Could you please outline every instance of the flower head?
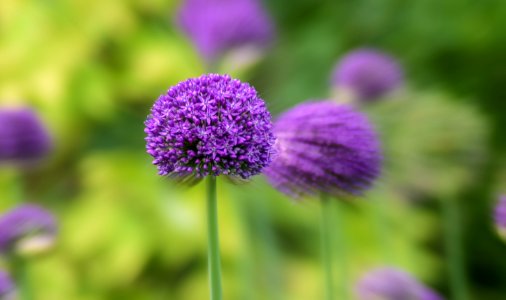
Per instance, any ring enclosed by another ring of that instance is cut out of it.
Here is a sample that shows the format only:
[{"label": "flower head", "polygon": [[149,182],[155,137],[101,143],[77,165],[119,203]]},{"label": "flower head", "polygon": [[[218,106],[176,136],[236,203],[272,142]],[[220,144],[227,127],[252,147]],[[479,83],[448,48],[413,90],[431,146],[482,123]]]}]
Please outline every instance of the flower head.
[{"label": "flower head", "polygon": [[216,176],[221,174],[240,177],[245,179],[260,172],[272,159],[274,139],[270,115],[263,100],[259,98],[255,89],[249,85],[226,75],[209,74],[184,81],[170,88],[165,95],[161,95],[155,103],[145,123],[147,151],[154,159],[153,164],[157,165],[160,175],[171,175],[175,177],[190,177],[201,178],[209,175]]},{"label": "flower head", "polygon": [[269,43],[273,36],[273,27],[269,18],[257,0],[185,0],[179,12],[178,22],[183,31],[188,35],[204,58],[209,61],[213,61],[228,51],[237,48],[248,46],[263,48]]},{"label": "flower head", "polygon": [[502,238],[506,239],[506,195],[501,195],[495,207],[494,216],[495,224],[497,229],[499,233]]},{"label": "flower head", "polygon": [[401,85],[403,76],[401,68],[395,59],[387,55],[371,49],[360,49],[352,52],[342,58],[335,68],[332,77],[332,83],[338,88],[348,89],[352,93],[361,101],[373,100],[383,96]]},{"label": "flower head", "polygon": [[9,276],[6,272],[0,271],[0,299],[3,300],[13,300],[14,298],[15,290],[15,286],[13,282]]},{"label": "flower head", "polygon": [[382,159],[378,140],[375,133],[366,116],[345,105],[338,105],[330,101],[302,103],[281,115],[274,126],[274,132],[277,138],[277,156],[271,165],[266,169],[265,173],[272,185],[281,191],[295,197],[306,194],[313,195],[322,192],[335,195],[350,194],[359,194],[370,186],[380,173]]},{"label": "flower head", "polygon": [[6,213],[0,216],[0,253],[8,254],[13,252],[28,253],[38,253],[52,246],[56,237],[57,229],[56,221],[51,213],[36,205],[30,204],[21,205]]},{"label": "flower head", "polygon": [[48,132],[34,111],[26,108],[10,108],[0,110],[0,164],[12,164],[25,166],[39,161],[47,155],[51,148],[51,141]]},{"label": "flower head", "polygon": [[416,300],[442,300],[442,298],[436,293],[419,282],[407,273],[397,269],[391,268],[379,268],[371,271],[366,274],[360,279],[356,285],[356,293],[359,300],[374,300],[378,299],[391,300],[405,300],[409,299]]},{"label": "flower head", "polygon": [[443,93],[433,91],[410,94],[408,90],[406,98],[395,101],[387,101],[364,107],[381,133],[386,156],[394,158],[388,160],[385,166],[387,171],[383,180],[400,192],[408,197],[415,195],[454,194],[464,186],[475,183],[478,175],[483,168],[488,153],[487,140],[490,131],[485,118],[477,109],[465,101],[458,101]]}]

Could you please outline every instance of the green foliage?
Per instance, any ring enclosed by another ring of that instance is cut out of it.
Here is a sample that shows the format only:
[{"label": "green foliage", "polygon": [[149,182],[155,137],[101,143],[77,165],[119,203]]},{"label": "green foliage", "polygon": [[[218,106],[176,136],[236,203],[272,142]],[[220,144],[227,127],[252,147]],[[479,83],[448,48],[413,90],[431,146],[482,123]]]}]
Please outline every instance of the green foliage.
[{"label": "green foliage", "polygon": [[[202,184],[186,191],[157,176],[144,149],[143,122],[157,96],[177,82],[202,73],[205,67],[190,43],[174,25],[173,17],[178,2],[159,0],[21,0],[1,0],[0,9],[0,104],[31,104],[39,110],[54,134],[56,152],[46,166],[20,177],[13,169],[0,172],[0,211],[4,211],[22,199],[40,202],[55,211],[62,226],[56,251],[29,264],[37,300],[56,299],[96,300],[105,299],[206,299],[208,292],[206,260],[205,200]],[[467,249],[475,299],[501,299],[506,280],[506,266],[498,264],[504,250],[491,230],[489,191],[504,192],[504,175],[495,175],[504,147],[504,70],[506,2],[494,1],[427,0],[407,1],[343,1],[277,0],[265,1],[278,26],[278,39],[260,65],[238,68],[232,61],[223,62],[220,69],[251,80],[276,114],[294,104],[313,98],[327,97],[330,71],[339,56],[355,46],[373,46],[387,50],[399,58],[414,89],[368,110],[382,132],[387,155],[385,176],[366,199],[344,204],[344,222],[349,241],[351,280],[357,279],[367,268],[387,264],[397,265],[445,291],[444,259],[440,243],[440,219],[431,199],[450,190],[466,198]],[[218,189],[225,299],[320,299],[322,291],[318,231],[319,207],[315,201],[294,202],[273,190],[260,177],[245,185],[234,186],[220,179]],[[29,189],[24,197],[19,193],[21,180]],[[411,201],[413,188],[424,191]],[[440,92],[420,91],[429,87]],[[487,140],[491,124],[492,141]]]}]

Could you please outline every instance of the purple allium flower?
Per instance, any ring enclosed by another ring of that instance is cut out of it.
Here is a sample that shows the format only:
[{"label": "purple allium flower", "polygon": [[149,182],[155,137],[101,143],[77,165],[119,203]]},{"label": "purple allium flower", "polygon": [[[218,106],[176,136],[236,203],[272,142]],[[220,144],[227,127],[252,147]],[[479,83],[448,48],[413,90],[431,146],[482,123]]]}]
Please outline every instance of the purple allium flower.
[{"label": "purple allium flower", "polygon": [[0,271],[0,300],[13,300],[14,298],[15,290],[15,286],[9,275],[6,272]]},{"label": "purple allium flower", "polygon": [[359,49],[348,54],[338,63],[333,72],[332,79],[332,84],[338,88],[347,89],[355,95],[361,101],[373,100],[382,96],[393,90],[401,85],[403,76],[401,68],[395,59],[387,55],[371,49]]},{"label": "purple allium flower", "polygon": [[506,239],[506,195],[501,195],[496,205],[494,214],[495,224],[500,236]]},{"label": "purple allium flower", "polygon": [[403,271],[393,268],[377,268],[364,275],[356,284],[356,293],[359,300],[378,300],[376,299],[391,300],[440,300],[444,299],[435,292],[418,281],[407,273]]},{"label": "purple allium flower", "polygon": [[258,0],[185,0],[178,14],[178,22],[183,31],[187,34],[196,46],[201,55],[208,61],[213,61],[230,50],[238,48],[252,46],[256,48],[263,48],[267,46],[273,37],[273,27],[271,21]]},{"label": "purple allium flower", "polygon": [[51,148],[51,140],[47,131],[38,117],[32,109],[24,108],[5,108],[0,110],[0,164],[12,164],[24,166],[37,162],[47,156]]},{"label": "purple allium flower", "polygon": [[209,175],[216,176],[221,174],[240,177],[245,179],[260,172],[272,159],[275,138],[272,132],[271,116],[263,100],[259,98],[254,88],[227,75],[209,74],[184,81],[170,88],[166,94],[160,96],[153,106],[145,124],[147,151],[154,159],[153,164],[157,165],[159,174],[182,178],[201,178]]},{"label": "purple allium flower", "polygon": [[56,221],[51,213],[36,205],[32,204],[25,204],[17,207],[0,216],[0,253],[8,254],[14,251],[26,253],[40,252],[52,246],[56,237],[57,229]]},{"label": "purple allium flower", "polygon": [[339,196],[349,194],[359,194],[364,190],[370,187],[380,173],[382,157],[380,151],[380,146],[375,133],[366,116],[356,111],[350,106],[336,104],[330,101],[301,103],[280,116],[274,126],[274,130],[277,140],[277,156],[270,166],[266,168],[265,173],[270,183],[279,190],[289,195],[296,197],[307,194],[314,195],[322,192]]}]

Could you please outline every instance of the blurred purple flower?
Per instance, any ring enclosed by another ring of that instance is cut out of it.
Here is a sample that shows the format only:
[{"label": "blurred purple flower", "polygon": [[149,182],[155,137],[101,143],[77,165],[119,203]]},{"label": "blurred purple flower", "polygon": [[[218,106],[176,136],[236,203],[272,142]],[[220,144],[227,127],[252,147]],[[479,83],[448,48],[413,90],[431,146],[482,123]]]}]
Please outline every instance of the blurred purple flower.
[{"label": "blurred purple flower", "polygon": [[50,137],[46,129],[37,115],[31,109],[25,108],[5,108],[0,110],[0,164],[13,164],[21,166],[25,166],[30,165],[39,161],[48,155],[52,146]]},{"label": "blurred purple flower", "polygon": [[403,80],[403,73],[401,67],[395,59],[383,53],[370,49],[358,49],[348,54],[342,58],[333,71],[332,80],[333,85],[339,88],[349,89],[360,101],[374,100],[383,96],[401,85]]},{"label": "blurred purple flower", "polygon": [[6,272],[0,271],[0,299],[3,300],[14,300],[15,288],[15,286],[13,282],[9,276]]},{"label": "blurred purple flower", "polygon": [[274,140],[270,115],[263,100],[259,98],[254,88],[227,75],[209,74],[184,81],[170,88],[165,95],[161,95],[155,103],[145,123],[145,129],[148,154],[154,157],[153,164],[157,165],[160,175],[170,175],[177,178],[201,178],[209,175],[216,176],[221,174],[240,177],[245,179],[260,172],[272,160]]},{"label": "blurred purple flower", "polygon": [[359,300],[375,300],[379,299],[390,300],[442,300],[443,298],[429,288],[420,283],[406,272],[392,268],[378,268],[369,272],[359,280],[356,286],[356,293]]},{"label": "blurred purple flower", "polygon": [[495,224],[498,231],[501,236],[502,237],[506,239],[506,195],[501,195],[496,205],[494,214]]},{"label": "blurred purple flower", "polygon": [[375,133],[366,116],[356,111],[349,106],[336,104],[330,101],[301,103],[280,116],[274,126],[274,132],[277,138],[277,156],[270,166],[266,168],[265,173],[270,183],[279,190],[291,196],[314,195],[322,192],[339,196],[349,194],[359,194],[364,190],[370,187],[380,173],[382,157],[380,151],[380,146]]},{"label": "blurred purple flower", "polygon": [[0,216],[0,253],[8,254],[14,251],[31,252],[39,252],[52,246],[56,237],[57,229],[56,221],[51,213],[36,205],[32,204],[27,204],[19,206]]},{"label": "blurred purple flower", "polygon": [[194,43],[202,56],[208,61],[213,61],[217,59],[222,55],[230,50],[243,47],[251,46],[262,49],[266,47],[273,38],[273,26],[269,17],[264,10],[260,2],[256,0],[185,0],[178,14],[178,24]]}]

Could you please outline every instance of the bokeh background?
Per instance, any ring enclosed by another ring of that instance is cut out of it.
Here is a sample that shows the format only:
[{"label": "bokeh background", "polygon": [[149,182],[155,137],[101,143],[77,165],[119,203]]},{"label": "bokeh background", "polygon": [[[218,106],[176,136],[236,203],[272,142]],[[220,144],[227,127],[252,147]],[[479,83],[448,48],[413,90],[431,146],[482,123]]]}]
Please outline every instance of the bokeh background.
[{"label": "bokeh background", "polygon": [[[45,165],[24,174],[8,168],[0,169],[0,210],[6,210],[21,201],[33,201],[53,210],[59,219],[61,230],[56,250],[31,262],[30,269],[37,300],[79,299],[206,299],[208,294],[204,189],[201,184],[191,189],[180,189],[158,175],[144,149],[143,123],[154,100],[172,84],[205,73],[205,64],[187,37],[175,25],[174,17],[180,2],[165,0],[1,0],[0,5],[0,105],[29,105],[38,111],[51,130],[56,150]],[[450,299],[439,202],[452,197],[459,203],[469,284],[473,300],[506,300],[506,246],[497,236],[490,213],[499,193],[506,193],[506,88],[506,1],[421,0],[351,1],[271,0],[264,3],[276,26],[276,40],[259,63],[245,70],[223,69],[254,85],[275,115],[299,102],[330,96],[330,71],[341,56],[356,47],[375,47],[396,57],[405,69],[406,87],[385,101],[363,109],[373,118],[385,142],[386,170],[376,187],[363,198],[342,205],[343,216],[338,225],[346,231],[345,250],[350,273],[343,279],[351,285],[370,268],[389,265],[403,268]],[[317,201],[294,202],[274,190],[260,176],[247,184],[234,185],[224,180],[219,181],[220,227],[225,299],[277,299],[302,300],[323,298],[319,245],[319,207]],[[24,181],[25,195],[20,197],[19,181]]]}]

